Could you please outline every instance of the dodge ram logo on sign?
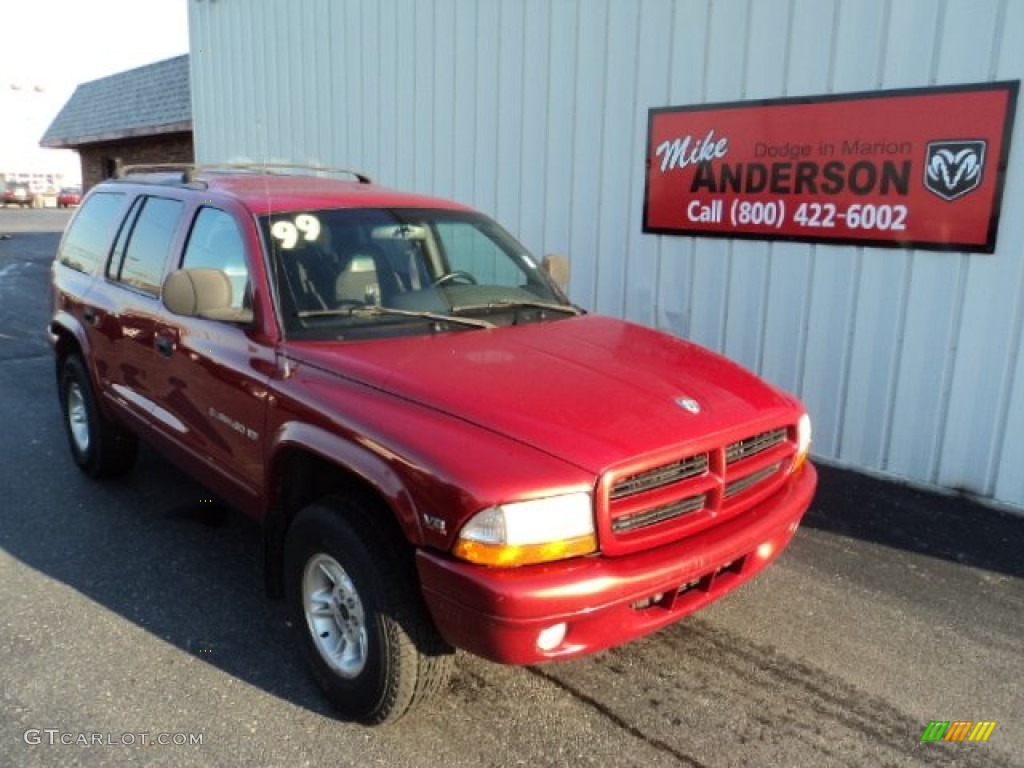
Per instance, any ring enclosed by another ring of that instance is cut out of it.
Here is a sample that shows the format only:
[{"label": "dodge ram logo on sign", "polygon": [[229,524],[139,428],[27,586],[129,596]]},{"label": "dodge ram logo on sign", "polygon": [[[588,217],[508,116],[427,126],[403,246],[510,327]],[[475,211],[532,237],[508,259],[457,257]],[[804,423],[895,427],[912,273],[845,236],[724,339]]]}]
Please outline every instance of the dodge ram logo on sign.
[{"label": "dodge ram logo on sign", "polygon": [[924,184],[927,189],[944,200],[952,201],[978,188],[982,178],[985,156],[986,143],[983,139],[974,141],[944,141],[930,142],[927,147],[926,168]]}]

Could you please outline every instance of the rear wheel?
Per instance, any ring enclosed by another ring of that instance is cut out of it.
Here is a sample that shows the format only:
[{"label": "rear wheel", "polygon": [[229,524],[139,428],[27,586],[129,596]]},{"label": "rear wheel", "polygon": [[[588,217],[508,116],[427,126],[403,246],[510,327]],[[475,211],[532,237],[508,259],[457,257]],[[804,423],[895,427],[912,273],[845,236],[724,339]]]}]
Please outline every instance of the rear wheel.
[{"label": "rear wheel", "polygon": [[60,392],[64,426],[73,458],[80,469],[93,478],[109,477],[126,473],[134,465],[137,455],[137,438],[122,428],[106,419],[98,407],[89,377],[81,358],[73,355],[67,358],[62,366],[60,380]]},{"label": "rear wheel", "polygon": [[454,650],[439,637],[419,593],[409,546],[386,526],[389,511],[338,496],[302,510],[289,529],[285,546],[286,594],[314,676],[333,705],[344,715],[371,724],[394,721],[420,703],[445,690],[451,669]]}]

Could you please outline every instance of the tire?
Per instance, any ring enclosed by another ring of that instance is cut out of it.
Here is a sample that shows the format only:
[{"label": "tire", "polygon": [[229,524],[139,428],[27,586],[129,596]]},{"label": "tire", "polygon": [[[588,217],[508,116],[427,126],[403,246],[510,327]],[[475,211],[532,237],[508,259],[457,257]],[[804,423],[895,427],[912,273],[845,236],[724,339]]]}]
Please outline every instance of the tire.
[{"label": "tire", "polygon": [[124,474],[132,468],[137,456],[138,442],[135,436],[105,418],[100,410],[96,401],[90,378],[80,357],[73,355],[67,358],[62,365],[60,379],[60,395],[64,426],[72,456],[80,469],[88,475],[96,479]]},{"label": "tire", "polygon": [[410,546],[387,527],[389,511],[341,497],[334,497],[301,510],[286,536],[284,559],[286,597],[313,676],[335,708],[346,717],[368,724],[394,722],[423,702],[446,689],[455,651],[439,636],[429,616],[416,581]]}]

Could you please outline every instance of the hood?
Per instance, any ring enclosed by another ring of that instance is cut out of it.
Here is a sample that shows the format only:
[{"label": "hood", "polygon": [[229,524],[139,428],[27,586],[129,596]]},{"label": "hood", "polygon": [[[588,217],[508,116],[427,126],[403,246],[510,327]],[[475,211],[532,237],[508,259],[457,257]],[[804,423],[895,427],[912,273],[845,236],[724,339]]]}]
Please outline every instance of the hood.
[{"label": "hood", "polygon": [[[546,323],[365,342],[290,342],[288,348],[291,358],[401,397],[527,444],[597,474],[622,460],[733,429],[744,424],[796,417],[792,400],[727,359],[672,336],[613,318],[588,315]],[[679,399],[694,399],[701,409],[696,414],[679,404]]]}]

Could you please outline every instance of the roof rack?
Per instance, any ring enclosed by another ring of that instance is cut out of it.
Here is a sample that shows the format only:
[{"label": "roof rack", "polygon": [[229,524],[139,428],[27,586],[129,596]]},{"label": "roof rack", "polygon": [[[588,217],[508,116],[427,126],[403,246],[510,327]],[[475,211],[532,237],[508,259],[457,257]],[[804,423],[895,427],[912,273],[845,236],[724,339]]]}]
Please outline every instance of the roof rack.
[{"label": "roof rack", "polygon": [[205,171],[227,171],[261,173],[278,173],[288,170],[302,170],[320,173],[346,174],[354,177],[362,184],[372,184],[372,178],[365,174],[351,169],[335,167],[296,163],[216,163],[212,164],[172,163],[123,164],[119,162],[115,165],[114,178],[123,179],[130,175],[151,172],[181,172],[181,183],[191,183],[198,180],[198,175]]},{"label": "roof rack", "polygon": [[189,182],[194,181],[195,164],[189,163],[154,163],[132,164],[123,164],[120,160],[116,160],[113,177],[117,179],[123,179],[130,175],[136,175],[148,172],[180,172],[182,182]]}]

